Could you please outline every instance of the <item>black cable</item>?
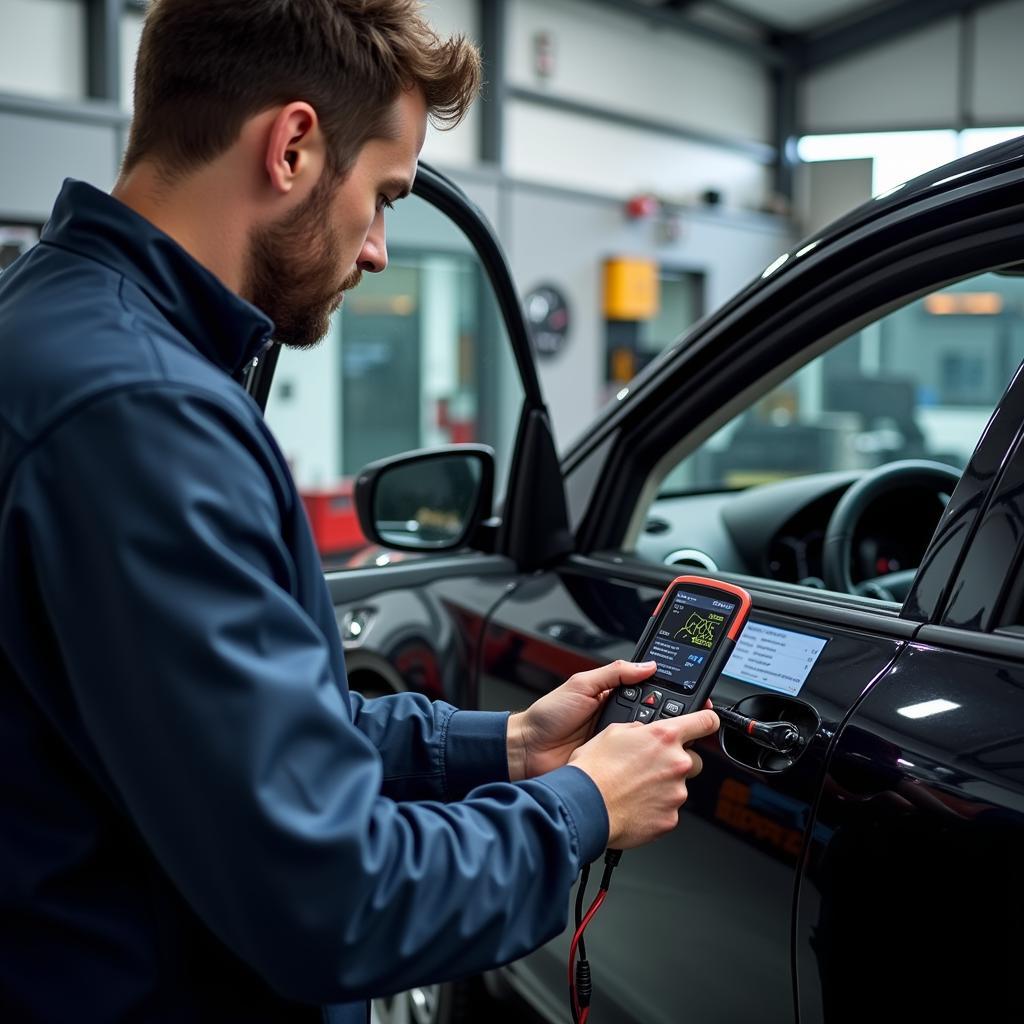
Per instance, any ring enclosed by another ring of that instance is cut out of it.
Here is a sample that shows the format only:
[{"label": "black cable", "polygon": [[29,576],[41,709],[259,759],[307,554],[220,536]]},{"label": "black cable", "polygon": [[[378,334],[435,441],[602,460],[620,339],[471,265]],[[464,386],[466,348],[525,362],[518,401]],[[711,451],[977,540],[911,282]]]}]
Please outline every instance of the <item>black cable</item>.
[{"label": "black cable", "polygon": [[[574,932],[580,928],[583,916],[583,906],[590,873],[590,864],[588,863],[582,869],[577,888],[574,913]],[[576,1006],[576,993],[574,985],[570,985],[569,992],[569,1001],[571,1017],[574,1024],[579,1024],[579,1017]],[[581,956],[585,958],[585,948],[581,939],[579,948]]]},{"label": "black cable", "polygon": [[[583,909],[591,865],[585,865],[581,872],[577,890],[574,911],[575,930],[574,935],[575,952],[570,948],[569,983],[569,1003],[573,1024],[578,1024],[589,1016],[589,1007],[592,994],[592,975],[586,953],[583,922],[590,919],[600,906],[607,895],[613,872],[620,862],[622,850],[608,849],[605,855],[605,864],[597,898],[585,916]],[[573,965],[575,954],[579,959]]]},{"label": "black cable", "polygon": [[[575,926],[574,930],[579,928],[583,917],[583,906],[590,873],[590,864],[586,864],[583,868],[581,873],[577,890],[575,905]],[[581,937],[579,945],[579,953],[581,958],[586,959],[586,953],[583,938]]]}]

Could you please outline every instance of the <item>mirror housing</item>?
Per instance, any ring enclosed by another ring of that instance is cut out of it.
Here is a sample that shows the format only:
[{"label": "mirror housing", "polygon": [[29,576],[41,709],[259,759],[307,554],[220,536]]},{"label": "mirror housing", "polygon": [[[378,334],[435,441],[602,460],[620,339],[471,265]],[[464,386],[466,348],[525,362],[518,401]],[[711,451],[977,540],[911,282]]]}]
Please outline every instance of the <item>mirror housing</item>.
[{"label": "mirror housing", "polygon": [[423,553],[452,551],[469,544],[480,546],[485,522],[490,519],[492,511],[495,464],[493,448],[480,444],[457,444],[405,453],[373,462],[362,469],[355,480],[354,495],[360,527],[370,541],[393,549]]}]

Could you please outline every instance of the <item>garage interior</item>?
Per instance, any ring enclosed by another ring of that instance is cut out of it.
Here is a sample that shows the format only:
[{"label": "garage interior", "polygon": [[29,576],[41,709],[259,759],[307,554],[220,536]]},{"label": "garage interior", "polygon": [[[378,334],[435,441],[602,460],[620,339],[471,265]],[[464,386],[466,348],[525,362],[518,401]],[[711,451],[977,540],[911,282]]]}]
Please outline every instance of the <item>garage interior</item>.
[{"label": "garage interior", "polygon": [[[1024,0],[898,0],[867,4],[853,0],[736,0],[709,2],[614,0],[433,0],[426,8],[439,33],[463,32],[483,46],[486,90],[466,121],[451,132],[430,131],[422,158],[452,175],[496,227],[528,312],[544,317],[552,302],[564,304],[559,330],[544,332],[538,362],[559,445],[567,446],[631,376],[793,246],[858,204],[932,167],[1024,131],[1024,70],[1016,56],[1024,42]],[[301,488],[310,493],[328,494],[370,458],[440,441],[484,439],[507,452],[514,417],[498,415],[490,426],[477,420],[479,396],[458,383],[457,354],[441,346],[416,373],[379,350],[403,316],[379,314],[398,295],[419,309],[418,295],[454,287],[469,272],[457,253],[432,253],[411,216],[391,226],[392,272],[357,297],[368,318],[363,352],[328,345],[287,366],[270,411]],[[0,128],[8,142],[0,151],[0,223],[8,260],[35,238],[63,178],[76,177],[109,189],[115,178],[131,108],[132,65],[146,3],[134,0],[0,0]],[[323,379],[337,380],[346,361],[407,390],[407,419],[380,425],[387,438],[367,448],[346,425],[373,407],[372,386],[351,387],[347,403],[320,395]],[[634,311],[610,308],[609,275],[637,269],[657,275],[658,306]],[[501,371],[490,386],[491,406],[516,404],[514,374]],[[338,420],[331,431],[309,428],[311,406]],[[1006,326],[1012,348],[1021,326]]]},{"label": "garage interior", "polygon": [[[429,129],[421,159],[454,181],[490,222],[506,256],[533,337],[535,361],[559,452],[567,451],[601,411],[626,396],[636,375],[685,346],[689,333],[744,289],[815,246],[826,228],[858,206],[892,194],[914,177],[1024,133],[1024,0],[427,0],[424,6],[438,34],[463,33],[481,47],[485,67],[482,97],[454,130]],[[265,413],[302,495],[324,568],[384,567],[403,558],[366,543],[353,510],[353,481],[367,463],[413,449],[463,442],[484,442],[496,451],[498,495],[513,451],[523,391],[487,277],[468,238],[415,196],[388,215],[390,268],[367,278],[334,317],[328,342],[306,352],[282,351]],[[1024,277],[986,274],[950,284],[853,334],[765,394],[745,417],[736,416],[657,480],[658,497],[732,491],[797,474],[868,469],[890,460],[928,457],[962,470],[1024,354]],[[148,0],[0,0],[0,273],[37,242],[63,180],[75,177],[108,191],[116,181],[132,113],[132,71]],[[690,542],[668,540],[671,524],[645,513],[636,520],[636,552],[650,563],[693,566]],[[771,551],[776,578],[831,590],[789,550]],[[345,643],[356,646],[369,621],[358,604],[338,617]],[[353,660],[352,684],[373,690],[380,678]],[[420,1019],[389,1016],[377,1005],[374,1019],[384,1024]],[[786,444],[764,440],[785,427]],[[879,577],[898,566],[879,559]]]}]

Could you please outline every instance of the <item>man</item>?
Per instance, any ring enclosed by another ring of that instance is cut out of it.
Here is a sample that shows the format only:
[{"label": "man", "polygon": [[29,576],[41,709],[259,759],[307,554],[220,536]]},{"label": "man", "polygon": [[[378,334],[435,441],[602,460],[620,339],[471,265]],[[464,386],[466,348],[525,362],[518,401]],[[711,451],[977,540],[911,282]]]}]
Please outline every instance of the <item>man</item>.
[{"label": "man", "polygon": [[76,181],[65,184],[40,244],[6,272],[0,284],[0,1006],[4,1020],[289,1021],[321,1019],[320,1003],[335,1021],[365,1020],[367,997],[486,969],[525,953],[562,929],[572,879],[607,846],[638,846],[673,828],[700,758],[683,747],[718,727],[710,710],[654,726],[612,727],[588,742],[601,701],[616,684],[647,678],[654,666],[613,665],[577,676],[517,716],[464,712],[411,694],[368,702],[348,691],[338,631],[307,524],[282,455],[236,376],[270,341],[305,347],[320,338],[345,291],[387,265],[383,211],[411,189],[428,116],[457,121],[478,89],[478,55],[462,40],[439,41],[410,0],[155,0],[147,19],[138,56],[134,121],[122,174],[111,197]]}]

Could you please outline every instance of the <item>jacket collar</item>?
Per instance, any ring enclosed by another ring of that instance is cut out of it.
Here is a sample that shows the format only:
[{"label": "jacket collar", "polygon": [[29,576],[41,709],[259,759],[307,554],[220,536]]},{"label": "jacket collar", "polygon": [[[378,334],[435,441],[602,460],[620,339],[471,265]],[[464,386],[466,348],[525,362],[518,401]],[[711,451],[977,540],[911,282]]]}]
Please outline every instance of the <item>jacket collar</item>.
[{"label": "jacket collar", "polygon": [[234,293],[171,238],[119,200],[85,183],[67,178],[58,197],[50,219],[42,233],[41,240],[103,263],[137,284],[153,302],[163,316],[206,358],[233,375],[270,345],[274,323],[258,309]]}]

